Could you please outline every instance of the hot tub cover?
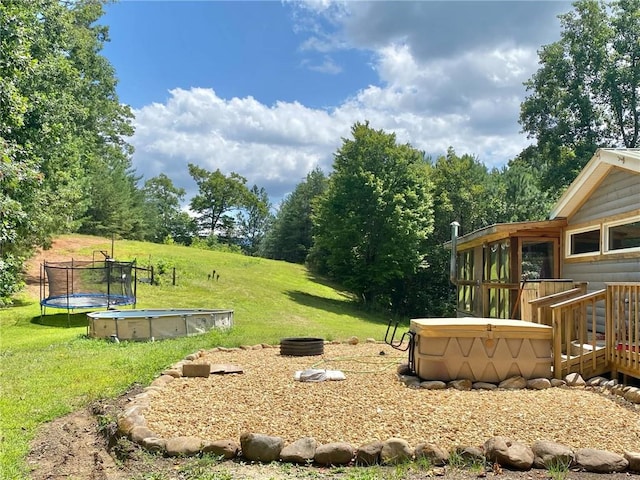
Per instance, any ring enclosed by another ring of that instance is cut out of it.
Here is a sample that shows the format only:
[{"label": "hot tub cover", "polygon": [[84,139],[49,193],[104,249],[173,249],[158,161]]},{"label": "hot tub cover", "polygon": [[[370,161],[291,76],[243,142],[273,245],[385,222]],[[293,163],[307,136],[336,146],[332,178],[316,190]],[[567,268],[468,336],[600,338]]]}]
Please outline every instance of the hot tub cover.
[{"label": "hot tub cover", "polygon": [[513,376],[520,376],[527,378],[550,377],[552,360],[551,349],[553,331],[551,327],[517,320],[505,319],[475,318],[441,318],[415,319],[411,321],[411,331],[415,333],[414,363],[417,375],[422,379],[447,381],[458,379],[467,379],[477,382],[499,382]]}]

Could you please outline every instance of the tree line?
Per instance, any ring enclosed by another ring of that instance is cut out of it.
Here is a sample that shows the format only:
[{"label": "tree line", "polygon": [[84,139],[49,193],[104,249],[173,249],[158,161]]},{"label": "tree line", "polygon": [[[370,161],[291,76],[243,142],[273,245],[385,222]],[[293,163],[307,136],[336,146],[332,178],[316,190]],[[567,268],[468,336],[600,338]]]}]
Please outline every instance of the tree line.
[{"label": "tree line", "polygon": [[172,242],[203,248],[221,248],[305,265],[337,282],[367,306],[403,316],[450,314],[454,304],[448,277],[448,253],[442,245],[450,238],[450,222],[459,221],[463,234],[494,223],[545,219],[554,202],[598,147],[637,147],[640,112],[637,101],[640,90],[640,0],[599,1],[579,0],[561,19],[561,39],[539,50],[540,69],[525,83],[527,95],[521,106],[519,122],[533,143],[501,169],[489,169],[473,154],[458,155],[453,149],[435,159],[364,121],[356,123],[335,153],[331,173],[313,169],[275,211],[265,190],[235,172],[209,171],[191,163],[187,168],[199,191],[188,203],[191,215],[184,211],[185,192],[163,173],[142,183],[132,166],[132,148],[125,140],[133,133],[131,109],[117,100],[115,70],[99,52],[108,38],[108,28],[97,23],[103,14],[102,1],[6,0],[0,4],[0,283],[0,305],[8,303],[21,286],[22,267],[37,246],[47,246],[55,233],[76,232],[159,242]]}]

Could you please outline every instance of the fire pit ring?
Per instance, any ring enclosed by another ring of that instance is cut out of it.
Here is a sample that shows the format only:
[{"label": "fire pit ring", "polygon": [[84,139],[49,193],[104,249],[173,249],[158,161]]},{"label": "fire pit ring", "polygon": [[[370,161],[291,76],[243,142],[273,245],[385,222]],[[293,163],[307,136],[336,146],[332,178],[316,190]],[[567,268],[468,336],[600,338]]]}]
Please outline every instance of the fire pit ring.
[{"label": "fire pit ring", "polygon": [[320,338],[308,337],[291,337],[287,338],[281,339],[280,344],[280,354],[284,356],[311,356],[322,355],[324,352],[324,340]]}]

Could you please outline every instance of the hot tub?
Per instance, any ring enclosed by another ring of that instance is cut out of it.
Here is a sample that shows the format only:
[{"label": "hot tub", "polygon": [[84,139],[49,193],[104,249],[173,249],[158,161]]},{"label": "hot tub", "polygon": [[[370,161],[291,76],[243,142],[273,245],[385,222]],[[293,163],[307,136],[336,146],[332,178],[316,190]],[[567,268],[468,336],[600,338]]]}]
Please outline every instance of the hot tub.
[{"label": "hot tub", "polygon": [[97,338],[116,338],[120,340],[153,340],[201,334],[215,328],[224,329],[233,327],[233,310],[177,309],[140,309],[138,310],[113,310],[94,312],[87,314],[89,322],[88,331],[89,336]]},{"label": "hot tub", "polygon": [[446,381],[458,379],[496,383],[513,376],[521,376],[527,379],[540,377],[551,378],[552,356],[552,327],[518,320],[485,318],[430,318],[411,320],[410,330],[414,336],[413,360],[416,373],[421,379]]}]

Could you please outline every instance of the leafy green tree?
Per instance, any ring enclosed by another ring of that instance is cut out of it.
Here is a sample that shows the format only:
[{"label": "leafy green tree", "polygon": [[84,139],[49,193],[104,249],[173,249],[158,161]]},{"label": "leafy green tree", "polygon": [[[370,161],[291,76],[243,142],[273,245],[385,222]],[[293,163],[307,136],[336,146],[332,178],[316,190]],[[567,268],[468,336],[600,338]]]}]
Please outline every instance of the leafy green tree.
[{"label": "leafy green tree", "polygon": [[106,173],[94,167],[98,161],[113,166],[129,161],[131,150],[123,138],[132,133],[130,110],[119,103],[115,90],[116,81],[113,69],[99,52],[107,39],[107,29],[95,23],[103,13],[101,1],[85,0],[62,2],[55,0],[3,0],[0,4],[0,153],[2,157],[1,194],[3,228],[12,232],[1,239],[2,281],[0,297],[6,298],[18,286],[21,263],[35,246],[46,246],[52,233],[77,229],[86,216],[93,199],[90,195],[95,172]]},{"label": "leafy green tree", "polygon": [[224,236],[235,236],[229,233],[230,222],[235,223],[233,219],[229,214],[248,205],[250,193],[246,185],[246,178],[232,171],[227,177],[218,169],[214,172],[210,172],[193,164],[188,165],[190,174],[198,186],[199,193],[190,200],[190,208],[198,215],[197,219],[200,229],[211,235],[216,235],[224,228]]},{"label": "leafy green tree", "polygon": [[436,244],[442,244],[450,239],[451,222],[456,221],[461,225],[460,233],[469,233],[474,230],[499,221],[500,205],[500,196],[496,190],[499,179],[499,172],[489,172],[486,166],[475,157],[467,154],[459,156],[450,148],[445,156],[437,158],[431,169],[431,177],[433,186],[435,229],[432,241]]},{"label": "leafy green tree", "polygon": [[306,259],[313,242],[312,230],[313,226],[312,215],[312,202],[326,190],[328,180],[320,168],[316,168],[306,176],[305,180],[296,186],[295,190],[283,200],[274,220],[261,245],[260,254],[266,257],[294,263],[303,263]]},{"label": "leafy green tree", "polygon": [[395,135],[372,129],[368,123],[356,123],[351,130],[353,139],[344,139],[341,147],[335,155],[333,170],[326,192],[318,198],[314,208],[315,242],[309,255],[313,266],[321,270],[326,269],[330,276],[358,295],[365,302],[392,309],[391,296],[394,286],[405,277],[415,273],[423,261],[424,254],[423,243],[433,229],[432,205],[427,174],[427,166],[422,153],[408,145],[397,145]]},{"label": "leafy green tree", "polygon": [[[24,111],[22,128],[12,130],[12,137],[39,159],[39,167],[44,175],[43,191],[48,197],[48,207],[56,221],[55,230],[74,230],[95,210],[103,219],[115,216],[99,211],[104,202],[91,206],[96,182],[102,182],[104,178],[94,180],[93,175],[120,175],[120,171],[131,169],[130,155],[133,149],[123,139],[134,132],[130,124],[132,117],[131,110],[117,100],[115,70],[99,53],[108,37],[108,28],[95,23],[103,15],[102,1],[59,2],[54,0],[40,0],[35,2],[18,1],[20,8],[27,8],[31,15],[24,25],[29,31],[31,43],[29,51],[31,58],[29,74],[17,85],[27,99]],[[97,233],[101,230],[114,230],[114,226],[103,225],[90,233]],[[92,218],[88,225],[98,224],[98,218]]]},{"label": "leafy green tree", "polygon": [[247,203],[242,211],[238,213],[237,220],[240,242],[244,252],[250,255],[256,255],[258,251],[259,247],[272,220],[271,207],[268,194],[265,189],[255,185],[251,188]]},{"label": "leafy green tree", "polygon": [[509,162],[508,166],[502,169],[500,176],[500,186],[494,192],[502,201],[501,210],[499,222],[513,222],[543,220],[547,219],[554,202],[549,192],[540,187],[540,178],[530,165],[522,162],[517,158]]},{"label": "leafy green tree", "polygon": [[102,158],[87,167],[89,169],[88,194],[90,200],[85,217],[79,230],[83,233],[99,235],[110,235],[114,234],[119,237],[141,240],[145,237],[150,226],[145,216],[144,193],[136,187],[140,177],[135,176],[133,170],[126,168],[129,164],[128,160],[122,159],[111,159],[113,163],[108,163]]},{"label": "leafy green tree", "polygon": [[551,189],[552,196],[571,182],[598,147],[637,147],[640,130],[640,44],[637,40],[640,36],[640,0],[619,0],[606,3],[593,0],[579,0],[573,4],[575,10],[560,16],[562,31],[560,40],[544,47],[539,52],[540,69],[525,84],[529,94],[521,105],[520,122],[525,132],[537,141],[537,145],[522,155],[543,177],[542,184]]},{"label": "leafy green tree", "polygon": [[23,285],[21,277],[24,262],[28,259],[35,246],[49,246],[47,231],[40,228],[40,222],[46,222],[47,211],[46,197],[40,193],[43,178],[35,163],[19,150],[0,138],[0,307],[11,304],[11,298]]},{"label": "leafy green tree", "polygon": [[188,245],[195,234],[195,225],[188,227],[193,223],[187,213],[181,211],[181,205],[186,193],[184,189],[175,186],[170,178],[163,173],[146,181],[143,189],[147,206],[149,210],[150,223],[151,227],[147,239],[157,243],[161,243],[169,240]]},{"label": "leafy green tree", "polygon": [[191,245],[195,238],[197,238],[198,232],[197,222],[185,211],[180,211],[172,221],[172,232],[170,236],[164,240],[165,243],[173,241],[180,244],[188,246]]}]

